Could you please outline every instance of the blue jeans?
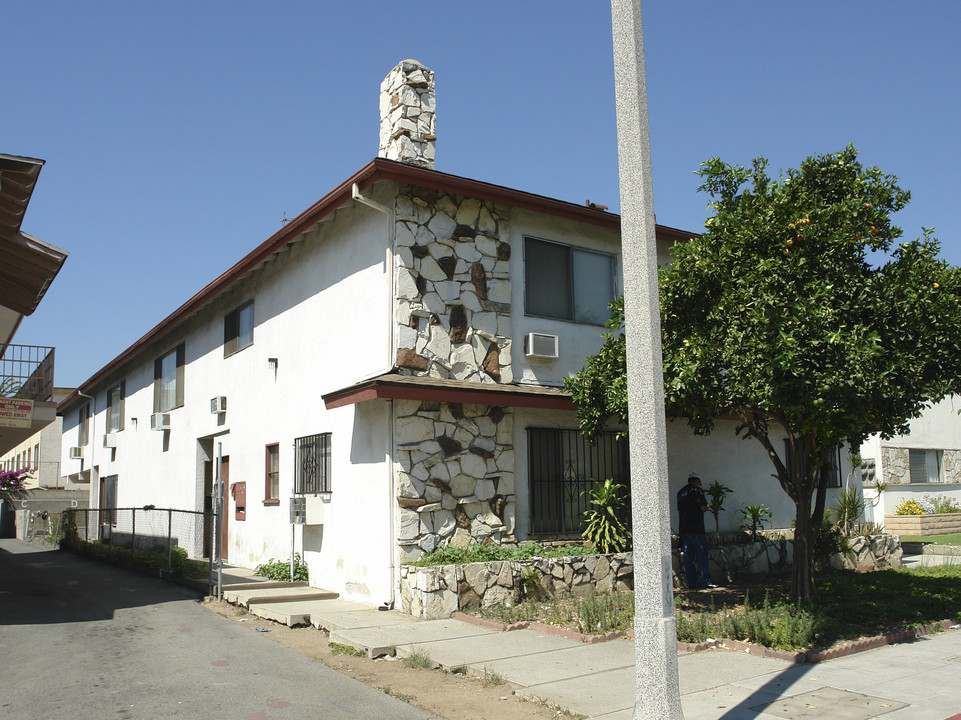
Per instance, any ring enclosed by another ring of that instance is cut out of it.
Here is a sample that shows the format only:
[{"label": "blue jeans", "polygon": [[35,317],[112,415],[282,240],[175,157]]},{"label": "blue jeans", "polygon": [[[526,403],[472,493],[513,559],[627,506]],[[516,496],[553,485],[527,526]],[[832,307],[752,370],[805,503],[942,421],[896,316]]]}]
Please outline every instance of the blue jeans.
[{"label": "blue jeans", "polygon": [[707,551],[707,542],[705,534],[683,534],[680,536],[683,552],[687,585],[691,588],[704,587],[712,583],[709,566],[709,561]]}]

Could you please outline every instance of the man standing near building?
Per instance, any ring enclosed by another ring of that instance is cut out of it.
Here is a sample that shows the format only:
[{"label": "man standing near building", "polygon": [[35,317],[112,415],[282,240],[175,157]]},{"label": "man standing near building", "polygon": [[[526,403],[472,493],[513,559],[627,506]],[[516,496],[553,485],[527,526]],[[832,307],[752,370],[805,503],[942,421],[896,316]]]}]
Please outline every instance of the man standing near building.
[{"label": "man standing near building", "polygon": [[692,472],[688,478],[687,485],[677,493],[677,503],[679,519],[679,532],[683,551],[687,586],[691,588],[717,588],[711,579],[707,549],[707,543],[704,522],[704,514],[709,507],[705,494],[701,489],[701,479],[698,473]]}]

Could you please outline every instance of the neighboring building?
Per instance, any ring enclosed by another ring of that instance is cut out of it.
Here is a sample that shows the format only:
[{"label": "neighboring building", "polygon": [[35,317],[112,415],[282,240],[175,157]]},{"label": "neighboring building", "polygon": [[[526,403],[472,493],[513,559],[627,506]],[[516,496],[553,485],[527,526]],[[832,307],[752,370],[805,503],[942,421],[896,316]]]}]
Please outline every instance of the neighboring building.
[{"label": "neighboring building", "polygon": [[[60,427],[56,411],[59,398],[54,392],[54,348],[13,344],[14,337],[24,318],[35,311],[66,259],[67,253],[22,231],[21,226],[44,161],[15,155],[0,154],[0,470],[29,469],[33,471],[32,481],[40,484],[53,480],[55,486],[59,473],[57,466],[60,452],[59,440],[51,426]],[[9,536],[15,533],[15,512],[26,515],[33,506],[27,494],[5,492],[0,495],[0,535]]]},{"label": "neighboring building", "polygon": [[[59,406],[63,419],[62,475],[76,482],[90,482],[90,507],[169,507],[198,511],[209,508],[216,462],[222,460],[226,525],[222,554],[231,562],[246,567],[301,551],[310,568],[310,582],[371,605],[394,601],[399,565],[443,544],[578,536],[591,479],[613,477],[627,483],[628,452],[612,431],[591,444],[579,435],[572,402],[557,388],[599,348],[608,303],[621,289],[619,218],[609,212],[434,171],[433,73],[411,60],[394,69],[382,85],[381,154],[204,288],[86,382]],[[696,439],[681,422],[669,426],[671,484],[678,488],[692,469],[738,489],[721,521],[735,528],[738,505],[768,501],[783,527],[793,515],[793,506],[771,477],[770,463],[757,442],[740,443],[722,420],[716,435]],[[206,553],[201,521],[178,537],[193,557]],[[657,226],[658,257],[667,263],[671,245],[691,234]],[[291,500],[302,498],[306,522],[291,526]]]},{"label": "neighboring building", "polygon": [[[939,496],[961,502],[961,397],[949,396],[925,411],[923,415],[910,423],[910,433],[885,440],[875,435],[861,446],[861,476],[863,481],[867,520],[883,525],[883,516],[895,514],[898,504],[905,499],[924,500],[926,496]],[[879,479],[886,488],[880,493],[876,490]]]},{"label": "neighboring building", "polygon": [[[58,489],[64,487],[65,481],[60,475],[62,418],[58,414],[51,422],[0,455],[0,470],[30,469],[25,478],[25,485],[28,489],[37,487]],[[73,388],[54,388],[50,402],[59,403],[73,392]]]}]

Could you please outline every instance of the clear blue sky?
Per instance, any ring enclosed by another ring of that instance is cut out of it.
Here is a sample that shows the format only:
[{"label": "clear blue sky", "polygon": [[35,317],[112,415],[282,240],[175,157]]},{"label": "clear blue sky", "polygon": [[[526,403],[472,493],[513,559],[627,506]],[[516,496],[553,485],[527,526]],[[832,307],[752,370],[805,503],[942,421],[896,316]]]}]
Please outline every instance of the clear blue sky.
[{"label": "clear blue sky", "polygon": [[[400,59],[415,58],[435,70],[438,100],[436,169],[579,203],[587,199],[618,208],[610,7],[605,0],[487,0],[481,3],[181,1],[160,2],[40,0],[4,4],[1,55],[6,85],[0,123],[0,151],[47,160],[22,229],[71,253],[36,314],[24,320],[15,342],[57,346],[57,385],[72,386],[83,381],[265,238],[377,155],[379,82]],[[865,162],[897,176],[914,200],[896,219],[910,239],[932,225],[950,263],[961,264],[959,97],[961,4],[954,0],[742,1],[646,0],[643,4],[657,222],[693,231],[701,231],[708,197],[696,192],[695,169],[712,155],[743,165],[764,154],[775,171],[854,143]]]}]

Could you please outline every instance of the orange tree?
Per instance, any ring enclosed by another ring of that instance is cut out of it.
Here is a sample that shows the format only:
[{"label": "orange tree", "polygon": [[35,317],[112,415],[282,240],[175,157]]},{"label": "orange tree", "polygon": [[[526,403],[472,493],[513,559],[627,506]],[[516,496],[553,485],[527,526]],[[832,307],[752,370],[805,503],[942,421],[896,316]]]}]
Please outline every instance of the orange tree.
[{"label": "orange tree", "polygon": [[[891,223],[891,214],[906,206],[910,195],[898,187],[896,178],[859,164],[856,150],[850,146],[839,153],[812,157],[772,180],[761,157],[749,169],[714,158],[701,166],[702,190],[713,197],[705,234],[674,246],[672,263],[659,274],[666,410],[671,418],[685,418],[696,434],[711,434],[720,415],[738,418],[737,434],[760,443],[773,464],[774,477],[796,506],[792,597],[803,602],[816,599],[813,571],[814,543],[823,518],[828,465],[839,445],[857,448],[867,435],[878,431],[884,438],[908,431],[908,422],[931,403],[961,389],[961,273],[939,258],[939,245],[927,228],[919,240],[893,246],[902,231]],[[602,348],[566,386],[576,401],[582,431],[595,435],[611,417],[627,418],[622,301],[615,301]]]}]

